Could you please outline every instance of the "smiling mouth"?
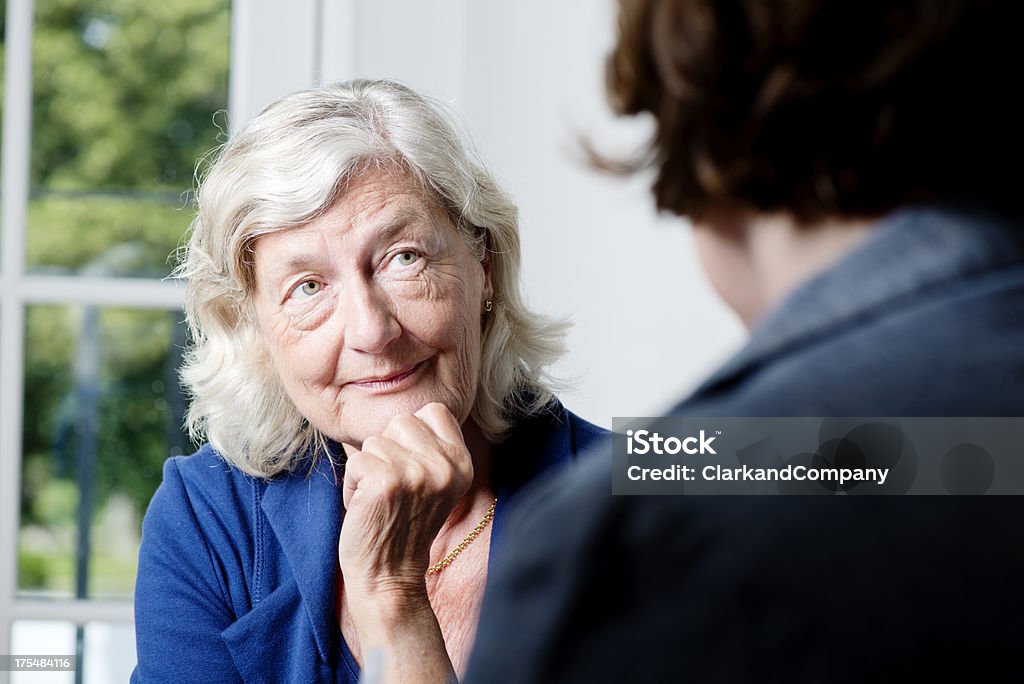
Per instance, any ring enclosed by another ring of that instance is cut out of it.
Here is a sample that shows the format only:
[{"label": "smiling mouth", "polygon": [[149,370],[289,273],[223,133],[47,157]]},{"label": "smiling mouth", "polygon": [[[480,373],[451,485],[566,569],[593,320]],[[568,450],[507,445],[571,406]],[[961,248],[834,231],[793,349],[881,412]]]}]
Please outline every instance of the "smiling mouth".
[{"label": "smiling mouth", "polygon": [[370,377],[355,381],[348,382],[348,384],[362,389],[378,391],[387,391],[397,389],[403,386],[408,380],[412,378],[426,362],[419,362],[419,363],[393,374],[386,376]]}]

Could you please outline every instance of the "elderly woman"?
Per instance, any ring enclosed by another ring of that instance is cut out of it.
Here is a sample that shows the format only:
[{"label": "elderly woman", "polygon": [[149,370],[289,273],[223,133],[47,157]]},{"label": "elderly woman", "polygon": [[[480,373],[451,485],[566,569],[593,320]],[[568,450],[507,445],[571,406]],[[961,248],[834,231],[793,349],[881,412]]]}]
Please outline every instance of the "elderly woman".
[{"label": "elderly woman", "polygon": [[227,144],[198,189],[199,210],[180,273],[188,279],[186,312],[193,340],[181,377],[192,395],[188,427],[210,441],[194,456],[170,459],[144,522],[136,595],[138,665],[133,681],[357,681],[361,664],[373,662],[386,681],[448,681],[463,670],[473,640],[489,561],[498,546],[506,511],[523,485],[568,463],[601,432],[564,409],[553,397],[542,373],[560,352],[560,328],[528,312],[518,291],[519,243],[515,206],[476,159],[441,106],[392,82],[355,81],[293,94],[270,106]]}]

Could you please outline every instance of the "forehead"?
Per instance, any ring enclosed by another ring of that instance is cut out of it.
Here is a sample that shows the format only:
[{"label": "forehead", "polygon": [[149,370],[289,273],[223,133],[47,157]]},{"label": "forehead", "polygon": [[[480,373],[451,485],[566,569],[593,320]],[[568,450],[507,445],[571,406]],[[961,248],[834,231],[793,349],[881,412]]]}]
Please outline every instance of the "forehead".
[{"label": "forehead", "polygon": [[327,252],[357,250],[412,232],[420,239],[442,240],[447,244],[446,237],[454,237],[456,231],[438,201],[404,169],[375,169],[353,176],[343,184],[333,204],[321,215],[304,225],[262,235],[252,245],[258,266],[268,262],[285,267],[292,262],[309,261],[314,253],[320,258],[328,257]]},{"label": "forehead", "polygon": [[382,239],[413,225],[420,229],[432,227],[441,232],[451,224],[439,201],[417,183],[408,171],[397,169],[373,169],[347,179],[340,188],[333,204],[315,219],[301,226],[271,233],[258,238],[255,244],[295,240],[315,234],[329,233],[334,236],[343,236],[349,239],[367,238]]},{"label": "forehead", "polygon": [[335,214],[339,218],[347,218],[354,222],[364,221],[383,213],[399,213],[429,216],[442,213],[439,202],[415,180],[410,172],[402,168],[386,167],[382,168],[372,168],[347,178],[342,184],[332,206],[325,214]]},{"label": "forehead", "polygon": [[408,171],[400,168],[372,168],[348,178],[343,182],[333,203],[322,215],[302,227],[318,231],[327,228],[334,230],[364,232],[376,234],[387,233],[410,223],[428,223],[440,228],[445,224],[446,214],[435,197],[418,183]]}]

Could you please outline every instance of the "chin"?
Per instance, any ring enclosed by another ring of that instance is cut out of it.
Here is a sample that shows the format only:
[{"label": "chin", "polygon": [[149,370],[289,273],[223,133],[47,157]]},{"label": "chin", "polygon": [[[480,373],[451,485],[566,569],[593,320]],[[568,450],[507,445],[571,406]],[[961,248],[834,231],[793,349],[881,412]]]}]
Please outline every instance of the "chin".
[{"label": "chin", "polygon": [[342,430],[321,428],[322,432],[337,441],[360,448],[364,440],[372,436],[381,434],[394,416],[407,413],[413,414],[427,404],[436,402],[445,404],[462,425],[468,419],[473,405],[464,401],[454,406],[451,397],[413,395],[407,396],[382,397],[372,402],[360,402],[358,407],[350,406],[346,408],[342,420],[333,422],[334,427],[341,423]]}]

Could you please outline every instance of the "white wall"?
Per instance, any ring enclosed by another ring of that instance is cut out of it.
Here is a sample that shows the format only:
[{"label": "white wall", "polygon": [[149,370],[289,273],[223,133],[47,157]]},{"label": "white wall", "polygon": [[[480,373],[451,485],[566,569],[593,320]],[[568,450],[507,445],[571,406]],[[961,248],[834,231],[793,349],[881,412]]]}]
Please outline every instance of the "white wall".
[{"label": "white wall", "polygon": [[[608,151],[628,152],[647,133],[647,122],[615,121],[608,112],[603,95],[603,59],[613,39],[614,18],[611,0],[520,0],[500,3],[463,0],[304,0],[291,5],[288,20],[273,16],[272,3],[236,1],[236,20],[251,22],[268,36],[261,52],[252,45],[235,45],[236,59],[251,64],[273,61],[260,81],[257,68],[241,70],[250,83],[234,80],[232,110],[236,123],[279,95],[316,81],[358,76],[395,78],[452,103],[462,115],[484,159],[520,204],[524,250],[524,287],[535,310],[569,318],[575,323],[569,342],[570,353],[556,372],[575,380],[575,387],[561,394],[566,404],[588,419],[610,427],[612,415],[658,415],[740,345],[743,333],[735,317],[718,302],[704,281],[684,221],[655,216],[646,178],[614,179],[595,174],[574,156],[576,137],[585,133]],[[318,25],[322,34],[313,40],[301,36],[301,26]]]}]

